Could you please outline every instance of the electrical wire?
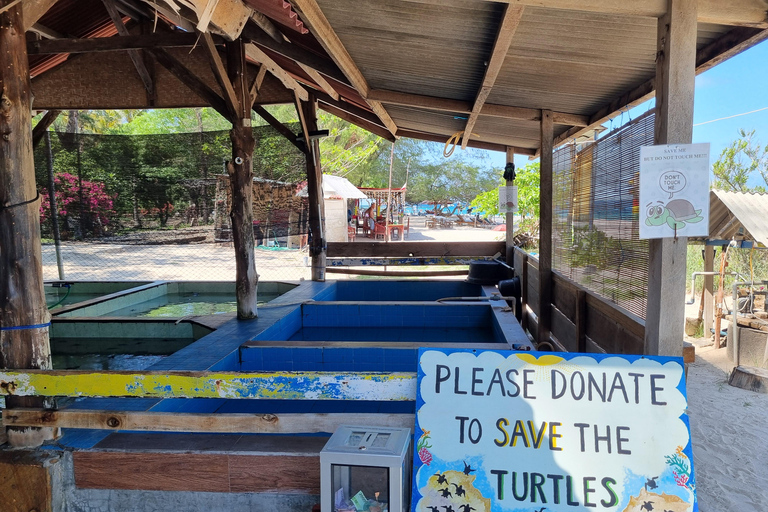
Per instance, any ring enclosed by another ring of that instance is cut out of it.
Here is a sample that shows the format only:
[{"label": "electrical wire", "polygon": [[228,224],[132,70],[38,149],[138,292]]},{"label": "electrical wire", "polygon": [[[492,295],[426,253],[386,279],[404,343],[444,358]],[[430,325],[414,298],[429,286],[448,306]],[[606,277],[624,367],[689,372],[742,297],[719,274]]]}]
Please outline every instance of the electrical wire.
[{"label": "electrical wire", "polygon": [[695,127],[715,122],[729,119],[738,117],[755,113],[762,111],[768,110],[768,107],[764,107],[759,109],[743,113],[733,115],[712,120],[692,125]]}]

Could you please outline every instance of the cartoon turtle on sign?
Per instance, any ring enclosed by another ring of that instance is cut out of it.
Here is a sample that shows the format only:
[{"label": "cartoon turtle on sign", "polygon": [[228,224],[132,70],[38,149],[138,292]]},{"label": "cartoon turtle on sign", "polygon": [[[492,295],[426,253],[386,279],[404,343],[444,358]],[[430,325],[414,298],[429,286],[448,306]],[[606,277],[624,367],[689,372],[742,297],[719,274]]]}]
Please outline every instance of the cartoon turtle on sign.
[{"label": "cartoon turtle on sign", "polygon": [[660,200],[655,205],[650,202],[647,206],[647,212],[646,225],[651,226],[659,226],[666,223],[671,229],[682,229],[688,223],[694,223],[699,222],[704,219],[701,215],[701,209],[695,210],[693,205],[688,200],[682,199],[675,199],[664,205]]}]

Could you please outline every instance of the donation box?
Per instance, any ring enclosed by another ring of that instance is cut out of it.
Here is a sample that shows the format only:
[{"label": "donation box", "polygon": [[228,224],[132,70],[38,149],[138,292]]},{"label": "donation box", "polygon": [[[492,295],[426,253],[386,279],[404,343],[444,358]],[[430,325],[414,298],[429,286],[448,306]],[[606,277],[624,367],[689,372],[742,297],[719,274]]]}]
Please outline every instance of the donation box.
[{"label": "donation box", "polygon": [[410,446],[411,430],[406,428],[340,426],[326,444],[320,454],[321,470],[321,512],[407,512],[409,505],[411,467],[410,460]]}]

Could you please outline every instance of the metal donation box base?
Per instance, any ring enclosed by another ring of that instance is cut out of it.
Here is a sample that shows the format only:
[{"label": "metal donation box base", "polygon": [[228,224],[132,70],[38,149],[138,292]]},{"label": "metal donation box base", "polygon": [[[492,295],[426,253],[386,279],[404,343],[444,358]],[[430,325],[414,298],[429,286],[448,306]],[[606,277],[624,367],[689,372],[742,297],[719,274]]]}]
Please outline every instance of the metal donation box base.
[{"label": "metal donation box base", "polygon": [[326,444],[320,454],[321,470],[321,512],[407,512],[409,505],[411,467],[410,452],[411,430],[406,428],[340,426]]}]

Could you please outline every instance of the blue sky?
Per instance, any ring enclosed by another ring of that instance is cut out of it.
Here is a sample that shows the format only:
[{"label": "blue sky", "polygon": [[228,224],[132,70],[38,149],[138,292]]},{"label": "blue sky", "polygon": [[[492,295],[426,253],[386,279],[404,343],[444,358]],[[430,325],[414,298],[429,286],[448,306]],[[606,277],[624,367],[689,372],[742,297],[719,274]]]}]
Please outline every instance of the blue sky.
[{"label": "blue sky", "polygon": [[[694,113],[694,125],[705,123],[694,127],[693,142],[707,142],[711,143],[710,154],[711,163],[716,161],[722,150],[737,138],[739,129],[755,130],[755,138],[764,147],[768,142],[768,109],[755,113],[713,122],[707,122],[768,107],[768,41],[765,41],[703,73],[696,78]],[[607,124],[608,129],[615,128],[646,111],[653,104],[651,100]],[[499,152],[491,152],[491,164],[495,167],[503,167],[505,163],[505,156]],[[523,166],[530,162],[526,156],[516,156],[515,166]]]}]

